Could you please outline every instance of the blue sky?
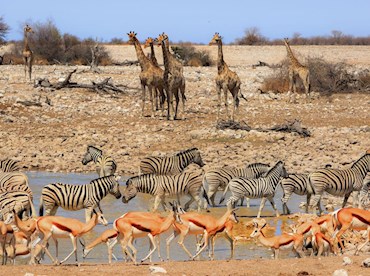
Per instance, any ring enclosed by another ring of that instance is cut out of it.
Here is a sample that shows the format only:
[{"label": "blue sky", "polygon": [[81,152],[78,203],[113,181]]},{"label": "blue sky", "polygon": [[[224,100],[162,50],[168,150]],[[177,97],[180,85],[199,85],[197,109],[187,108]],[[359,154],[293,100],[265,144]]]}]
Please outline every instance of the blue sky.
[{"label": "blue sky", "polygon": [[[256,0],[252,1],[242,0],[185,0],[181,1],[171,0],[132,0],[128,1],[96,0],[65,0],[61,1],[45,0],[2,0],[0,15],[11,28],[6,40],[17,40],[22,39],[22,25],[26,22],[35,22],[44,23],[48,20],[52,20],[61,32],[75,35],[82,39],[90,37],[103,41],[109,41],[113,38],[127,39],[126,33],[132,30],[137,32],[139,40],[143,40],[149,36],[156,36],[160,33],[166,32],[172,41],[188,41],[200,43],[208,43],[214,33],[219,32],[224,38],[225,43],[233,42],[238,38],[243,37],[245,30],[251,27],[257,27],[262,35],[272,39],[290,37],[296,32],[305,37],[320,35],[330,35],[332,30],[338,30],[356,36],[370,36],[370,0],[364,0],[293,0]],[[24,3],[28,8],[21,8]]]}]

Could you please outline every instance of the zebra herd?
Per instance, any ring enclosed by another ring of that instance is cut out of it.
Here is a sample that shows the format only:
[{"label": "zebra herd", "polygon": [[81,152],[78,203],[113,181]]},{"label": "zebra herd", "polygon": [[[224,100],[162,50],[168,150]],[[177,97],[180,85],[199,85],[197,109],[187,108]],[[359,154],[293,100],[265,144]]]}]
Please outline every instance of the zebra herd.
[{"label": "zebra herd", "polygon": [[[236,203],[245,198],[262,198],[257,217],[260,217],[266,201],[269,200],[278,217],[279,215],[274,199],[278,183],[282,187],[283,193],[282,201],[284,214],[290,213],[287,203],[293,193],[307,197],[306,212],[309,206],[316,212],[314,207],[318,207],[321,214],[320,198],[324,192],[338,196],[344,196],[343,207],[345,206],[350,195],[354,194],[354,207],[368,199],[368,191],[370,184],[370,153],[366,153],[361,157],[348,169],[335,169],[329,168],[319,169],[309,174],[288,174],[284,162],[279,160],[272,168],[268,164],[258,163],[249,164],[243,168],[226,167],[214,168],[204,171],[204,164],[200,151],[196,148],[187,149],[171,156],[157,157],[149,156],[140,161],[139,174],[127,179],[125,189],[121,195],[119,186],[119,177],[116,172],[118,166],[112,157],[104,155],[101,149],[89,145],[82,160],[84,166],[93,160],[99,177],[85,185],[76,185],[60,183],[50,183],[42,188],[39,215],[50,215],[55,215],[59,207],[68,210],[78,210],[85,209],[87,223],[97,207],[101,213],[100,201],[110,193],[118,199],[122,196],[122,202],[127,203],[139,193],[151,194],[154,198],[153,211],[158,209],[160,204],[166,209],[166,197],[175,196],[180,204],[180,196],[187,195],[189,199],[184,206],[186,211],[195,200],[198,210],[207,209],[209,205],[216,206],[215,199],[216,192],[223,191],[219,204],[226,200],[226,204],[229,210],[234,210]],[[3,221],[7,214],[14,211],[23,219],[30,216],[35,217],[36,213],[33,204],[33,195],[29,185],[27,176],[19,171],[18,162],[7,159],[0,162],[0,213]],[[189,169],[189,164],[197,164],[201,169]],[[361,191],[359,201],[357,195]]]}]

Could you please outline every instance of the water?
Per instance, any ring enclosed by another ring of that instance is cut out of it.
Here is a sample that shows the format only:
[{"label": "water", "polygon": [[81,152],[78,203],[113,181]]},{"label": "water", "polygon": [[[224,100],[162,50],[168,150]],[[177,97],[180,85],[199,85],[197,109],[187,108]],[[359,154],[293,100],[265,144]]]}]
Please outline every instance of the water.
[{"label": "water", "polygon": [[[129,211],[148,211],[150,204],[154,203],[150,195],[139,194],[127,204],[122,203],[121,199],[116,199],[110,194],[101,201],[101,206],[105,216],[109,222],[109,226],[98,225],[89,233],[83,236],[87,244],[96,238],[105,230],[111,228],[114,220],[123,214]],[[26,173],[29,178],[29,182],[34,195],[34,202],[37,212],[42,188],[47,184],[57,182],[73,184],[86,184],[96,178],[96,174],[62,173],[36,172]],[[235,259],[270,258],[272,252],[264,247],[258,246],[253,242],[241,242],[236,245],[235,255]],[[108,263],[107,248],[105,244],[99,245],[92,250],[86,259],[82,259],[82,250],[80,244],[78,244],[78,257],[80,262],[93,263]],[[241,207],[236,211],[241,223],[248,221],[257,215],[260,199],[252,199],[250,203],[252,208]],[[267,202],[261,216],[269,221],[269,225],[276,227],[276,234],[281,234],[281,226],[288,221],[279,218],[275,218],[275,214],[269,202]],[[227,259],[230,255],[230,246],[228,242],[225,238],[221,237],[216,240],[215,251],[215,259]],[[188,256],[184,251],[177,243],[177,238],[171,244],[170,252],[172,260],[188,260]],[[138,250],[137,261],[144,257],[148,254],[149,242],[147,238],[136,239],[134,245]],[[70,239],[59,239],[59,260],[64,259],[73,249]],[[84,210],[76,211],[67,211],[59,208],[56,215],[79,219],[81,221],[85,221],[85,215]],[[305,197],[300,197],[293,195],[288,204],[292,212],[299,212],[298,206],[300,202],[305,200]],[[185,244],[191,253],[196,253],[195,236],[189,236],[185,238]],[[166,245],[165,240],[172,232],[171,228],[167,232],[161,235],[161,250],[162,258],[166,259]],[[225,212],[226,208],[223,206],[210,209],[210,214],[216,217],[220,217]],[[123,260],[123,256],[121,246],[117,243],[113,252],[120,262]],[[282,195],[282,191],[279,186],[276,194],[275,201],[280,212],[282,212],[282,207],[280,199]],[[55,249],[54,242],[50,240],[50,244],[49,249],[52,255],[55,256]],[[208,259],[206,249],[199,259]],[[155,262],[159,260],[156,251],[151,259]],[[125,180],[121,178],[120,182],[122,193]],[[44,263],[51,263],[49,257],[45,256]],[[215,202],[218,202],[222,192],[218,192]],[[72,256],[67,263],[74,263],[74,256]],[[292,253],[287,253],[285,257],[293,256]],[[17,263],[25,263],[26,261],[17,261]],[[180,200],[184,203],[185,199]],[[195,205],[190,206],[195,208]]]}]

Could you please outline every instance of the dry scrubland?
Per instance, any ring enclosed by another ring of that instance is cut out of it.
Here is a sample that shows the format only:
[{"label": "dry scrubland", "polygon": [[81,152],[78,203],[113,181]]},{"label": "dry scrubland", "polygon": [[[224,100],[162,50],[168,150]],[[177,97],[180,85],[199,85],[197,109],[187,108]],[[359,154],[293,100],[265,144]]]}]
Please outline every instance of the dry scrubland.
[{"label": "dry scrubland", "polygon": [[[51,91],[47,89],[35,88],[24,80],[23,66],[0,66],[0,159],[10,157],[21,161],[24,171],[37,170],[72,172],[90,172],[94,170],[93,165],[83,166],[80,162],[88,144],[96,145],[115,158],[118,164],[118,171],[124,175],[137,174],[140,158],[149,155],[162,155],[197,146],[201,151],[206,170],[211,167],[227,165],[241,166],[247,163],[262,162],[273,164],[283,159],[289,172],[308,172],[331,163],[334,168],[348,167],[370,147],[370,129],[369,94],[345,93],[319,97],[315,92],[311,102],[307,103],[304,98],[298,97],[296,104],[287,103],[287,94],[259,94],[258,89],[265,78],[273,73],[273,69],[266,67],[252,68],[252,64],[262,61],[272,64],[279,63],[286,55],[285,48],[278,46],[224,46],[225,61],[239,74],[242,81],[242,93],[248,98],[248,102],[241,100],[238,119],[253,127],[266,128],[298,118],[311,133],[311,137],[305,138],[289,133],[222,130],[216,130],[217,100],[214,79],[217,72],[217,67],[184,67],[187,84],[186,95],[188,100],[186,106],[185,119],[167,122],[158,111],[157,118],[141,117],[141,94],[138,75],[141,69],[137,66],[117,66],[101,67],[101,74],[88,73],[88,67],[79,67],[71,80],[80,83],[88,83],[111,77],[114,84],[125,85],[125,93],[119,95],[99,94],[83,89]],[[172,275],[198,275],[202,274],[217,275],[231,274],[242,275],[294,275],[305,270],[312,275],[329,275],[336,269],[341,268],[341,257],[309,258],[302,260],[293,259],[276,261],[271,260],[179,262],[167,262],[159,264]],[[370,69],[370,46],[293,46],[294,51],[302,58],[306,56],[323,58],[331,62],[345,62],[352,66],[352,71]],[[148,266],[135,267],[131,265],[120,264],[112,266],[90,265],[79,267],[65,266],[56,268],[47,266],[30,267],[22,266],[2,268],[0,274],[23,275],[28,272],[45,275],[66,273],[76,275],[97,275],[121,272],[147,274]],[[76,67],[58,66],[34,66],[33,77],[46,78],[53,82],[60,80]],[[133,46],[107,46],[108,51],[116,62],[137,60]],[[366,256],[354,257],[354,264],[345,268],[352,276],[369,273],[359,265]],[[211,56],[216,59],[217,47],[196,46],[210,51]],[[161,64],[161,51],[157,48],[157,56]],[[34,106],[23,105],[27,101],[38,104]],[[148,102],[145,114],[150,115]]]}]

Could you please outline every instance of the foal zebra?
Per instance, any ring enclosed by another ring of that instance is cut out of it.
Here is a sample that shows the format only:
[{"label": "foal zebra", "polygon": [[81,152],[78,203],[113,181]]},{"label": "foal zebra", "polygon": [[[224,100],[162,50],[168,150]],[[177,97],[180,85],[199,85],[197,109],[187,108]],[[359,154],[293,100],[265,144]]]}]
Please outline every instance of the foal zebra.
[{"label": "foal zebra", "polygon": [[0,172],[13,172],[19,170],[18,161],[17,161],[10,159],[5,159],[0,161]]},{"label": "foal zebra", "polygon": [[208,192],[207,194],[213,206],[215,206],[215,198],[216,194],[219,189],[225,190],[226,187],[230,180],[237,177],[244,177],[249,179],[253,179],[261,177],[265,173],[269,170],[269,165],[261,163],[254,163],[250,164],[243,168],[228,167],[211,169],[206,172],[203,179],[203,183],[208,182]]},{"label": "foal zebra", "polygon": [[254,198],[262,198],[257,218],[259,218],[264,206],[267,198],[269,200],[276,213],[276,216],[280,216],[274,202],[274,198],[277,185],[279,183],[280,177],[288,177],[283,163],[284,162],[280,161],[275,164],[275,166],[268,171],[265,176],[257,179],[249,179],[241,177],[232,179],[227,186],[221,199],[220,200],[220,204],[224,201],[226,193],[230,188],[231,194],[227,202],[228,208],[234,208],[237,201],[243,197]]},{"label": "foal zebra", "polygon": [[103,155],[102,150],[99,149],[93,146],[89,145],[87,148],[87,151],[84,156],[82,162],[83,165],[87,165],[87,164],[92,161],[97,165],[96,170],[100,178],[101,177],[112,175],[116,172],[117,166],[117,165],[115,161],[111,156],[107,156]]},{"label": "foal zebra", "polygon": [[[291,174],[287,177],[282,179],[280,183],[282,187],[283,192],[283,196],[281,200],[283,204],[283,214],[290,214],[290,211],[287,205],[287,203],[293,193],[300,195],[307,195],[306,210],[307,214],[310,201],[311,197],[314,192],[309,182],[309,174]],[[320,201],[318,201],[318,207],[321,214],[322,212]]]},{"label": "foal zebra", "polygon": [[[324,191],[332,195],[339,196],[344,196],[342,207],[344,208],[350,195],[353,191],[357,193],[354,196],[354,207],[357,203],[357,195],[363,184],[364,179],[366,175],[370,170],[370,153],[367,153],[353,163],[350,169],[346,169],[342,170],[338,169],[321,169],[310,174],[309,176],[309,180],[315,194],[311,201],[310,206],[316,206],[322,195]],[[312,211],[316,212],[315,207]]]},{"label": "foal zebra", "polygon": [[120,178],[116,176],[108,176],[92,180],[89,184],[83,185],[77,185],[57,183],[52,183],[45,186],[42,190],[42,195],[40,201],[40,206],[39,215],[43,216],[43,209],[45,204],[45,215],[55,215],[59,206],[66,210],[80,210],[85,208],[85,218],[87,223],[90,219],[93,211],[97,206],[100,210],[100,201],[109,193],[115,196],[117,199],[121,197],[118,180]]},{"label": "foal zebra", "polygon": [[185,194],[189,196],[190,200],[185,204],[184,209],[187,210],[193,201],[197,201],[198,211],[200,211],[202,202],[201,195],[205,196],[207,200],[206,193],[202,184],[202,174],[198,172],[185,172],[175,175],[162,175],[146,174],[129,178],[126,183],[126,188],[123,194],[122,202],[127,203],[136,196],[138,192],[151,194],[155,196],[153,211],[157,211],[160,202],[165,210],[164,200],[166,195],[171,195],[169,196]]},{"label": "foal zebra", "polygon": [[199,150],[196,148],[192,148],[187,150],[180,152],[172,156],[166,157],[155,157],[153,156],[147,157],[140,161],[140,166],[139,170],[140,170],[139,174],[149,174],[151,173],[159,175],[173,175],[181,173],[186,167],[192,163],[198,164],[201,168],[205,165],[202,160]]}]

